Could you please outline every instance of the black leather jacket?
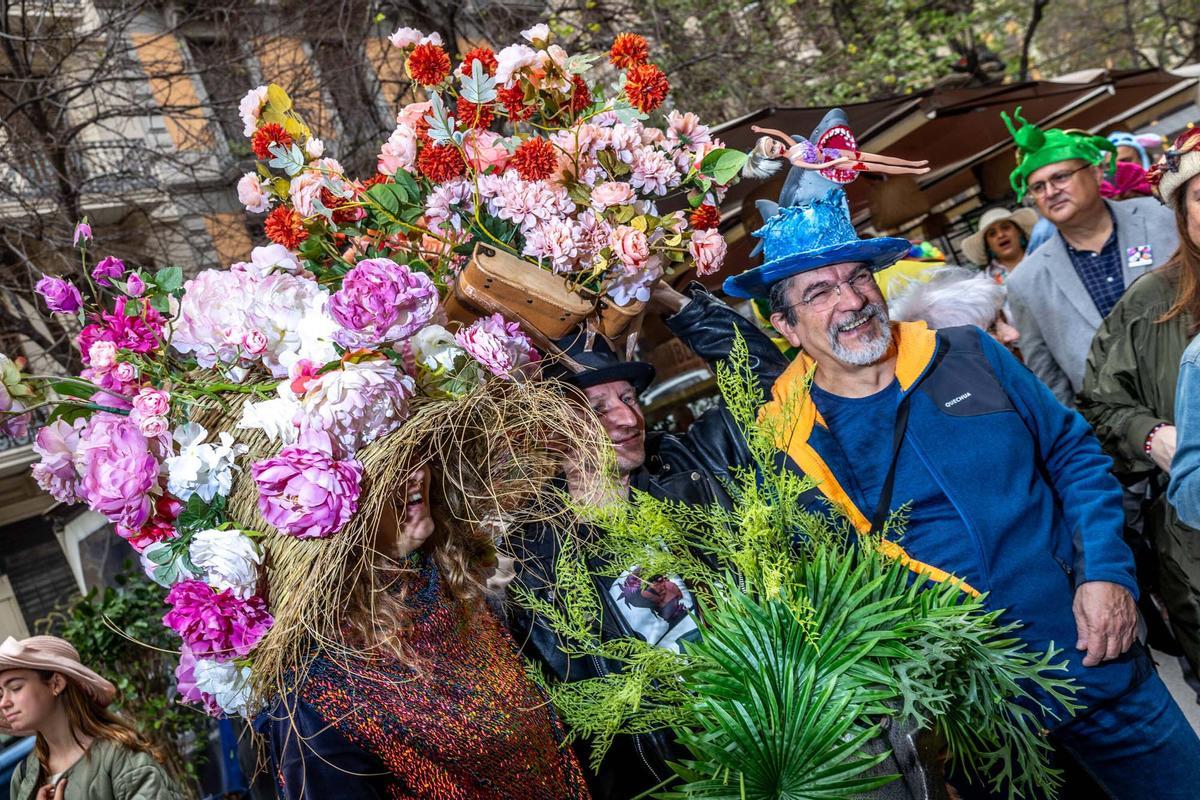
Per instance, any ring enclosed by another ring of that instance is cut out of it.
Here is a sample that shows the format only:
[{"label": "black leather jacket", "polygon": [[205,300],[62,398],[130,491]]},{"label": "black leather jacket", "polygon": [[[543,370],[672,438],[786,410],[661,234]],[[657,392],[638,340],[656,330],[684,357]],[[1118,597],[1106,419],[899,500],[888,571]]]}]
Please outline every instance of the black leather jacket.
[{"label": "black leather jacket", "polygon": [[[652,434],[647,437],[647,464],[631,476],[631,485],[651,495],[696,504],[727,501],[717,476],[726,474],[730,465],[747,463],[749,456],[740,432],[722,404],[701,414],[685,435]],[[759,329],[695,283],[688,290],[692,302],[666,322],[673,332],[711,365],[728,356],[735,326],[741,330],[751,355],[751,363],[769,394],[770,386],[787,365],[787,360]],[[576,746],[594,797],[598,800],[627,800],[659,784],[672,774],[666,763],[682,756],[669,730],[647,734],[616,736],[597,775],[587,766],[591,751],[585,742]],[[515,638],[526,656],[538,661],[547,677],[555,681],[575,681],[621,671],[621,664],[594,657],[573,659],[561,651],[559,638],[543,620],[510,602],[507,616]],[[554,570],[559,551],[558,536],[544,525],[528,527],[516,544],[517,574],[515,580],[543,600],[554,602],[556,585]],[[601,604],[600,639],[633,636],[599,578],[594,581]],[[581,536],[591,535],[588,530],[579,530]]]}]

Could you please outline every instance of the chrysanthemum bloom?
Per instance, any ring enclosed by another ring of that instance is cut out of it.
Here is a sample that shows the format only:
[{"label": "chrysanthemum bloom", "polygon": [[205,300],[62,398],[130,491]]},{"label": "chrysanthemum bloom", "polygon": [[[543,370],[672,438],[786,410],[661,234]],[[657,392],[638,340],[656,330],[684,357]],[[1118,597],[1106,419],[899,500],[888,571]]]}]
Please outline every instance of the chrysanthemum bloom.
[{"label": "chrysanthemum bloom", "polygon": [[252,150],[258,159],[266,161],[274,157],[269,148],[275,143],[289,149],[293,142],[291,135],[278,123],[267,123],[257,130],[251,138]]},{"label": "chrysanthemum bloom", "polygon": [[715,206],[705,203],[693,210],[689,217],[690,226],[697,230],[706,230],[715,228],[719,225],[720,219],[720,215],[719,211]]},{"label": "chrysanthemum bloom", "polygon": [[466,129],[488,129],[494,120],[494,112],[491,104],[475,104],[459,97],[457,102],[455,115],[459,123]]},{"label": "chrysanthemum bloom", "polygon": [[461,154],[457,148],[450,144],[442,145],[428,144],[422,148],[417,160],[417,167],[422,174],[434,183],[440,183],[465,174],[466,166]]},{"label": "chrysanthemum bloom", "polygon": [[470,76],[473,70],[472,64],[478,60],[482,65],[484,74],[488,76],[494,76],[498,65],[497,59],[493,49],[486,47],[478,47],[469,51],[464,55],[460,69],[461,75]]},{"label": "chrysanthemum bloom", "polygon": [[264,225],[266,235],[271,241],[290,249],[296,249],[308,236],[308,232],[299,214],[293,209],[286,206],[278,206],[267,215]]},{"label": "chrysanthemum bloom", "polygon": [[610,62],[619,69],[627,70],[635,66],[646,64],[649,56],[649,48],[646,39],[640,35],[632,33],[622,33],[616,37],[610,49],[609,56]]},{"label": "chrysanthemum bloom", "polygon": [[385,258],[375,258],[361,261],[345,275],[340,289],[331,296],[328,311],[341,328],[335,335],[336,342],[347,348],[365,348],[398,342],[406,339],[430,321],[437,311],[438,291],[428,276]]},{"label": "chrysanthemum bloom", "polygon": [[532,137],[525,140],[517,147],[510,160],[509,165],[515,168],[519,176],[525,181],[539,181],[547,179],[556,171],[558,162],[557,153],[554,147],[546,140],[539,137]]},{"label": "chrysanthemum bloom", "polygon": [[655,64],[641,64],[631,68],[626,75],[625,93],[631,105],[644,113],[650,113],[659,107],[665,99],[671,87],[665,73]]},{"label": "chrysanthemum bloom", "polygon": [[163,616],[163,623],[177,633],[196,657],[225,661],[247,656],[274,622],[261,597],[254,595],[242,601],[228,589],[217,592],[201,580],[187,580],[173,585],[165,600],[173,609]]},{"label": "chrysanthemum bloom", "polygon": [[581,75],[574,75],[572,78],[572,84],[573,88],[570,103],[570,108],[573,113],[578,113],[589,107],[592,103],[592,98],[586,82]]},{"label": "chrysanthemum bloom", "polygon": [[535,109],[533,105],[526,102],[524,92],[520,82],[516,82],[512,87],[498,89],[498,98],[503,105],[511,122],[519,122],[529,119],[533,114]]},{"label": "chrysanthemum bloom", "polygon": [[258,506],[265,520],[283,533],[300,539],[325,538],[342,529],[357,510],[363,468],[358,461],[334,459],[331,438],[323,432],[309,430],[301,435],[296,443],[282,448],[277,456],[258,462],[251,467],[251,474],[259,492]]},{"label": "chrysanthemum bloom", "polygon": [[406,72],[413,81],[423,86],[430,87],[439,85],[444,81],[451,71],[451,60],[444,49],[432,43],[423,43],[416,46],[406,61]]}]

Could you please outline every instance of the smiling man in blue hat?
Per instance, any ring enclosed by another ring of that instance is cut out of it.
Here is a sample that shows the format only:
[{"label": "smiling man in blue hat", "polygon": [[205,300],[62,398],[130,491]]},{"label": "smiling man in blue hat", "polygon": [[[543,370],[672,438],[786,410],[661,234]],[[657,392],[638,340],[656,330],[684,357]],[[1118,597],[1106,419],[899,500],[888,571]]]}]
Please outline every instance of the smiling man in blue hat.
[{"label": "smiling man in blue hat", "polygon": [[1073,717],[1055,705],[1037,715],[1053,742],[1069,751],[1114,798],[1195,798],[1200,742],[1167,692],[1142,646],[1136,642],[1135,580],[1132,554],[1122,540],[1123,513],[1119,485],[1109,473],[1110,462],[1082,417],[1062,405],[1036,377],[984,331],[972,327],[931,330],[922,322],[893,323],[872,273],[902,257],[909,243],[893,238],[859,239],[850,221],[844,192],[829,180],[804,175],[760,231],[766,263],[725,282],[729,295],[770,299],[772,324],[801,354],[775,383],[762,415],[780,420],[780,445],[790,467],[814,479],[818,486],[802,501],[812,512],[844,514],[860,535],[883,535],[889,514],[910,503],[903,542],[885,541],[882,548],[925,579],[954,582],[971,594],[986,593],[989,607],[1006,610],[1000,622],[1023,622],[1018,634],[1032,649],[1061,649],[1083,708]]}]

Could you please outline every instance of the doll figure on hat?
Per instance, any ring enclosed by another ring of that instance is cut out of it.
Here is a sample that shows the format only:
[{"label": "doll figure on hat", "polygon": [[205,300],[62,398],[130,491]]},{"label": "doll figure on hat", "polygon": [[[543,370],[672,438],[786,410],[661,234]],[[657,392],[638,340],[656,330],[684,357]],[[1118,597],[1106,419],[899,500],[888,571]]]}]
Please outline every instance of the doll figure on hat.
[{"label": "doll figure on hat", "polygon": [[790,136],[780,130],[751,125],[753,131],[764,135],[756,141],[745,171],[747,177],[767,177],[779,170],[779,160],[786,159],[793,167],[817,171],[829,180],[839,184],[849,184],[862,172],[872,172],[891,175],[910,174],[923,174],[929,171],[928,160],[912,161],[860,151],[856,139],[845,123],[818,127],[819,135],[815,132],[812,140],[799,136]]}]

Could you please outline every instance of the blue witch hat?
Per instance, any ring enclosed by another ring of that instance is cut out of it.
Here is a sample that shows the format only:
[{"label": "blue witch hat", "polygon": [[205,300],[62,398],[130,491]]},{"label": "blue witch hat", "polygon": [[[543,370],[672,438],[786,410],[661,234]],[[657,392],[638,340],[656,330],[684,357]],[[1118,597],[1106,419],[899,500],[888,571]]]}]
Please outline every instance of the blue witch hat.
[{"label": "blue witch hat", "polygon": [[[772,284],[796,274],[836,264],[855,262],[867,264],[875,271],[889,266],[904,256],[912,246],[906,239],[891,237],[860,239],[850,219],[848,202],[839,182],[828,179],[821,171],[804,169],[793,166],[781,192],[779,204],[759,200],[758,207],[766,219],[764,226],[752,234],[759,239],[765,262],[761,265],[724,281],[724,291],[731,296],[746,298],[767,298]],[[830,131],[842,129],[848,137],[845,115],[839,108],[827,113],[813,133],[813,141],[821,141],[829,137]]]}]

